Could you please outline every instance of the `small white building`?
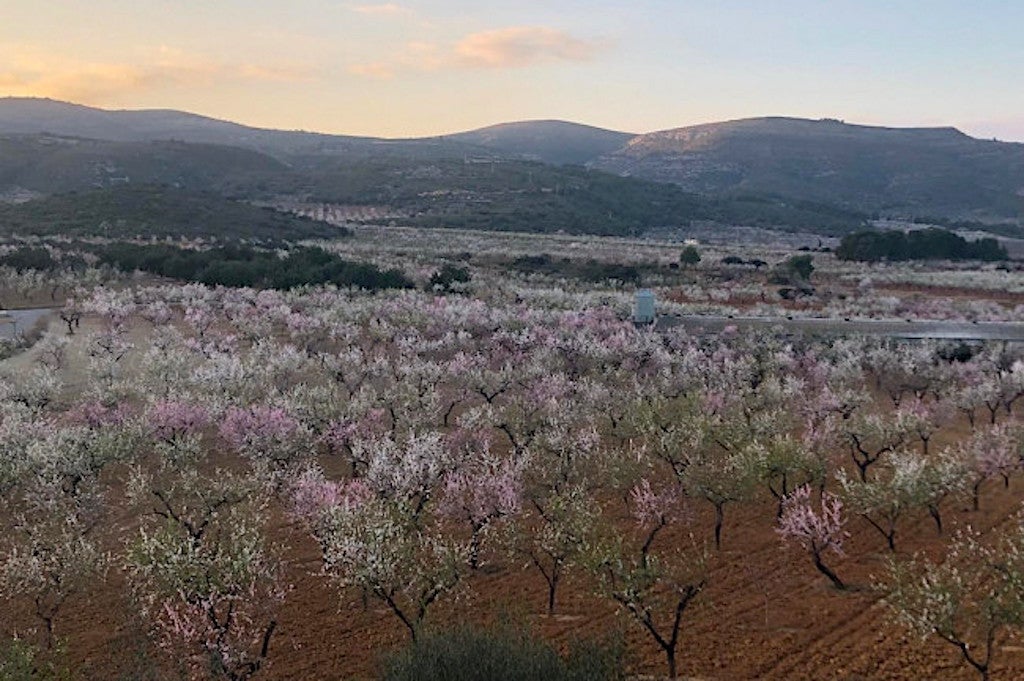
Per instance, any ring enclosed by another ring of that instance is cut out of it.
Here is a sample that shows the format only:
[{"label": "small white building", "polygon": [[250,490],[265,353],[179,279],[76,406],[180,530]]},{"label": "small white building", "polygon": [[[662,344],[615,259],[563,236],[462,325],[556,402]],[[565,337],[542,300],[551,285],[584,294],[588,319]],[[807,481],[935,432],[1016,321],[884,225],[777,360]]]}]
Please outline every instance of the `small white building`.
[{"label": "small white building", "polygon": [[653,324],[655,321],[655,296],[652,290],[646,289],[642,289],[636,293],[634,307],[633,321],[637,324]]}]

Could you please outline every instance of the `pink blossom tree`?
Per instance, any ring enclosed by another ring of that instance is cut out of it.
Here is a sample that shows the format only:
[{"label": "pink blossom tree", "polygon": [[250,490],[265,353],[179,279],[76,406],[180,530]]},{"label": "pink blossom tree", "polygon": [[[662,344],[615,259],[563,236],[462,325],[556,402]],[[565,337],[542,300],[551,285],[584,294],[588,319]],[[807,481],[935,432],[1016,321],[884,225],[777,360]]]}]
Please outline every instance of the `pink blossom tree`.
[{"label": "pink blossom tree", "polygon": [[523,492],[523,471],[525,460],[512,458],[500,459],[485,453],[471,464],[445,477],[440,513],[470,526],[469,565],[471,569],[478,569],[481,564],[480,554],[485,538],[499,522],[520,512]]},{"label": "pink blossom tree", "polygon": [[824,555],[830,552],[843,557],[843,542],[850,534],[844,530],[846,520],[843,513],[843,504],[841,499],[827,492],[821,492],[818,504],[813,503],[811,485],[804,484],[785,497],[782,503],[782,512],[778,519],[776,531],[783,539],[794,542],[810,554],[816,569],[828,578],[837,589],[845,589],[846,585],[831,568],[824,563]]},{"label": "pink blossom tree", "polygon": [[282,477],[312,457],[314,453],[311,435],[301,423],[282,408],[263,405],[255,405],[248,408],[229,407],[221,420],[218,430],[219,435],[231,448],[246,457],[268,480],[280,482]]},{"label": "pink blossom tree", "polygon": [[959,444],[959,451],[965,465],[973,477],[972,489],[972,502],[974,510],[979,510],[981,488],[986,481],[997,477],[1002,479],[1005,486],[1009,486],[1010,476],[1022,467],[1017,429],[1005,424],[998,424],[974,431],[969,438]]},{"label": "pink blossom tree", "polygon": [[185,438],[199,435],[211,423],[211,415],[205,406],[196,403],[176,400],[160,400],[151,405],[146,414],[146,419],[150,426],[152,435],[156,439],[165,443],[172,444]]}]

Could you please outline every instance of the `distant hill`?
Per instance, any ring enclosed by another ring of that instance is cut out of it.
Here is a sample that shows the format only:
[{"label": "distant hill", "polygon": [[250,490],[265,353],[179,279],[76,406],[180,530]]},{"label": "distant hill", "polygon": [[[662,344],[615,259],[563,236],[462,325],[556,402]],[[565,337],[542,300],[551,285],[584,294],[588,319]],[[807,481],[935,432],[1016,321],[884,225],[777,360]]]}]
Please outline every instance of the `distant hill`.
[{"label": "distant hill", "polygon": [[585,164],[619,149],[636,135],[568,122],[553,120],[542,120],[506,123],[448,136],[448,138],[493,150],[501,153],[553,164]]},{"label": "distant hill", "polygon": [[6,97],[0,99],[0,134],[47,134],[129,142],[174,140],[192,143],[226,145],[258,150],[283,158],[310,155],[350,155],[360,157],[397,154],[405,156],[428,157],[463,154],[474,151],[457,142],[435,138],[398,140],[257,128],[189,113],[171,110],[111,111],[47,99]]},{"label": "distant hill", "polygon": [[45,135],[0,135],[0,193],[9,192],[19,189],[38,194],[47,194],[131,184],[163,184],[192,189],[207,189],[219,187],[230,179],[236,183],[254,182],[256,177],[281,174],[288,171],[288,167],[276,159],[252,150],[230,146],[173,142],[117,142]]},{"label": "distant hill", "polygon": [[84,236],[101,236],[114,238],[165,237],[277,240],[297,240],[313,238],[333,238],[349,234],[348,230],[312,220],[228,199],[212,193],[153,186],[126,186],[85,192],[60,194],[19,204],[0,204],[0,234]]},{"label": "distant hill", "polygon": [[306,195],[312,203],[385,206],[395,209],[396,216],[387,221],[416,226],[613,235],[639,234],[654,228],[687,227],[693,220],[833,234],[841,234],[865,227],[867,215],[823,205],[768,197],[708,197],[685,191],[676,185],[624,177],[571,165],[559,166],[519,160],[477,160],[451,159],[423,161],[393,158],[338,161],[312,172],[298,172],[271,180],[275,195]]},{"label": "distant hill", "polygon": [[[201,223],[184,219],[194,214],[205,216],[209,236],[267,236],[276,229],[289,239],[294,225],[276,223],[240,204],[214,202],[222,197],[270,205],[321,204],[380,207],[403,224],[528,231],[610,234],[636,234],[652,228],[680,227],[699,220],[843,233],[863,226],[863,216],[839,213],[826,206],[796,206],[770,199],[707,199],[676,187],[582,168],[484,156],[432,159],[398,155],[297,157],[289,164],[248,148],[177,142],[121,142],[43,135],[0,135],[0,201],[56,195],[51,199],[0,213],[21,231],[53,233],[52,225],[62,225],[72,233],[84,234],[105,225],[99,233],[108,234],[113,224],[118,234],[148,233],[158,229],[170,234],[201,235]],[[240,228],[246,214],[255,220],[252,234]],[[326,234],[302,228],[295,237]],[[151,185],[165,186],[158,193]]]},{"label": "distant hill", "polygon": [[[748,119],[635,135],[561,121],[531,121],[505,124],[439,137],[398,140],[261,129],[176,111],[108,111],[43,99],[0,98],[0,200],[115,185],[124,181],[209,189],[234,198],[274,203],[277,199],[394,207],[425,224],[474,216],[469,222],[478,227],[510,225],[539,230],[569,229],[603,233],[676,225],[712,214],[724,222],[837,233],[856,228],[868,216],[1003,223],[1000,228],[1019,230],[1024,223],[1024,144],[977,140],[951,128],[898,129],[789,118]],[[614,175],[678,186],[696,211],[665,211],[683,199],[658,200],[645,208],[624,203],[668,195],[665,190],[585,176],[565,176],[521,163],[575,164]],[[630,198],[614,210],[604,210],[618,191]],[[517,219],[505,220],[501,203],[514,203]],[[572,194],[574,185],[594,188]]]},{"label": "distant hill", "polygon": [[953,128],[891,128],[851,125],[833,120],[817,121],[787,118],[758,118],[695,126],[639,135],[624,146],[592,162],[593,167],[620,174],[677,184],[690,191],[712,194],[767,194],[833,204],[858,210],[899,215],[942,215],[948,217],[992,219],[1024,217],[1024,145],[974,139]]}]

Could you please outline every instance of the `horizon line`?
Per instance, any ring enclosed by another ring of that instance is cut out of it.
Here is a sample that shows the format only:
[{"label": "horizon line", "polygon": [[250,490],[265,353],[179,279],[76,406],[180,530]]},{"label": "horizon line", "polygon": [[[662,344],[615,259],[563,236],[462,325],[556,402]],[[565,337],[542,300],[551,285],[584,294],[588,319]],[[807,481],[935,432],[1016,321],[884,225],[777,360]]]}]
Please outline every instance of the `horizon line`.
[{"label": "horizon line", "polygon": [[432,134],[389,137],[380,135],[325,131],[301,128],[267,127],[189,110],[169,107],[109,108],[43,96],[0,95],[0,102],[7,100],[51,102],[58,104],[115,114],[120,113],[177,113],[262,131],[371,139],[394,142],[442,138],[504,126],[534,123],[559,123],[591,128],[599,131],[627,135],[635,137],[703,126],[759,120],[787,120],[820,123],[832,122],[851,127],[870,128],[885,130],[952,130],[978,141],[995,141],[1010,144],[1024,144],[1024,140],[1000,139],[996,137],[977,137],[952,124],[942,125],[902,125],[858,123],[833,116],[824,116],[817,118],[780,114],[771,114],[721,119],[638,132],[626,131],[568,119],[544,117],[504,120],[467,129]]}]

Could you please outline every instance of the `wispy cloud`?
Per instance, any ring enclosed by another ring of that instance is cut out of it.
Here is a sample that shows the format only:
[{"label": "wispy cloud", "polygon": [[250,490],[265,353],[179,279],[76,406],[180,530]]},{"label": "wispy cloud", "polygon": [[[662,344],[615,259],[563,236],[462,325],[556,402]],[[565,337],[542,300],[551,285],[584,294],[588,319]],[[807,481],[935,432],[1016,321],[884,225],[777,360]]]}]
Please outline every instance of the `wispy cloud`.
[{"label": "wispy cloud", "polygon": [[377,62],[361,63],[350,65],[347,70],[351,74],[365,78],[379,80],[385,80],[393,78],[396,72],[395,65],[382,61]]},{"label": "wispy cloud", "polygon": [[164,47],[148,52],[140,58],[127,62],[85,61],[21,46],[0,49],[0,94],[22,96],[43,96],[89,104],[100,104],[122,95],[171,87],[208,87],[218,83],[236,81],[251,81],[294,82],[311,79],[312,71],[299,66],[248,64],[228,64]]},{"label": "wispy cloud", "polygon": [[378,61],[354,64],[349,67],[349,72],[358,76],[375,79],[390,79],[401,73],[437,71],[452,63],[451,55],[445,53],[438,45],[429,42],[415,41],[407,44],[388,57]]},{"label": "wispy cloud", "polygon": [[603,45],[595,41],[589,41],[574,37],[563,31],[541,26],[518,26],[480,32],[466,36],[454,48],[460,61],[468,66],[488,68],[519,68],[546,61],[587,61],[595,57]]},{"label": "wispy cloud", "polygon": [[537,64],[555,62],[580,62],[592,60],[608,47],[607,41],[587,40],[573,36],[563,31],[543,26],[521,26],[491,30],[469,34],[451,45],[443,46],[433,43],[411,42],[380,61],[353,64],[349,68],[350,73],[367,78],[387,79],[403,73],[435,71],[445,69],[509,69],[529,67]]},{"label": "wispy cloud", "polygon": [[358,13],[367,15],[388,16],[397,16],[411,14],[410,9],[394,3],[383,3],[381,4],[363,4],[350,6],[351,10]]},{"label": "wispy cloud", "polygon": [[249,80],[284,83],[308,82],[314,80],[314,70],[306,66],[277,64],[273,65],[251,64],[243,64],[224,69],[224,73],[227,77],[233,70],[241,78]]}]

